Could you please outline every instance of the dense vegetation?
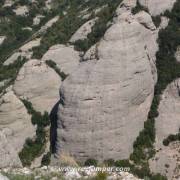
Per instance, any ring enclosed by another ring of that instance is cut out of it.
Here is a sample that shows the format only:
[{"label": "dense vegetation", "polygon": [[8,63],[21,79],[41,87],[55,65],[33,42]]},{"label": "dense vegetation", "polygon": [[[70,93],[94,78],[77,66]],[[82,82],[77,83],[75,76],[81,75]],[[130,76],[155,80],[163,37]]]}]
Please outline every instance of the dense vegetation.
[{"label": "dense vegetation", "polygon": [[32,161],[37,157],[41,155],[44,151],[46,143],[46,133],[45,128],[50,125],[50,122],[48,113],[46,112],[42,115],[41,113],[34,110],[31,103],[26,100],[22,100],[22,101],[27,109],[28,112],[31,116],[31,120],[33,125],[36,125],[36,136],[34,139],[30,139],[28,138],[25,143],[23,148],[20,153],[19,151],[19,156],[24,167],[25,166],[30,166]]},{"label": "dense vegetation", "polygon": [[[17,49],[25,42],[31,39],[31,36],[44,24],[51,18],[55,16],[58,12],[57,9],[53,9],[48,11],[44,8],[45,4],[44,0],[39,0],[34,3],[28,0],[19,0],[21,1],[17,1],[11,6],[13,7],[6,7],[0,6],[0,36],[6,36],[6,39],[4,43],[0,47],[0,63],[1,63],[13,52]],[[14,11],[13,10],[17,8],[20,4],[21,6],[26,5],[29,10],[29,11],[26,16],[25,14],[24,16],[16,15]],[[41,15],[46,17],[42,19],[42,20],[39,25],[33,25],[33,19],[37,14],[41,14]],[[31,27],[32,31],[24,28]]]},{"label": "dense vegetation", "polygon": [[[61,12],[60,17],[60,19],[50,28],[49,28],[47,32],[43,37],[41,41],[41,45],[38,47],[33,48],[34,56],[36,58],[41,58],[42,56],[49,48],[50,47],[55,44],[66,44],[75,31],[86,21],[84,20],[82,20],[79,16],[78,18],[79,6],[79,1],[77,0],[73,0],[75,1],[67,1],[66,4],[64,0],[64,5],[62,2],[59,11]],[[65,10],[67,11],[67,14],[64,16],[62,12]],[[69,9],[66,7],[70,7]]]},{"label": "dense vegetation", "polygon": [[158,41],[159,45],[159,50],[156,55],[157,60],[156,63],[158,75],[158,81],[155,87],[155,90],[154,97],[148,117],[148,119],[145,123],[144,126],[144,130],[140,132],[140,134],[137,138],[134,144],[134,151],[130,157],[135,163],[139,164],[143,167],[147,166],[148,169],[148,167],[147,162],[149,158],[153,156],[154,152],[153,147],[153,145],[155,141],[155,119],[158,115],[158,107],[161,99],[161,95],[169,83],[170,83],[175,79],[180,77],[180,64],[176,61],[175,57],[175,53],[177,49],[178,45],[180,45],[180,30],[179,32],[180,23],[179,18],[180,20],[180,1],[177,1],[174,6],[172,12],[167,12],[164,14],[170,18],[170,20],[169,25],[164,29],[162,29],[159,33],[159,37]]}]

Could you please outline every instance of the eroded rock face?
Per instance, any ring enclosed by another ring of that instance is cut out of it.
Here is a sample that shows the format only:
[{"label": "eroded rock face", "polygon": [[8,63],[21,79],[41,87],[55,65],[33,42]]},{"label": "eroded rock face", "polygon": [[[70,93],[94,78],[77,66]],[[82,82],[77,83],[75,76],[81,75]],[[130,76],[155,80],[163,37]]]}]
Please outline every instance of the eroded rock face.
[{"label": "eroded rock face", "polygon": [[18,153],[23,147],[24,143],[27,138],[32,138],[35,134],[36,128],[32,125],[31,121],[31,117],[27,112],[26,108],[25,108],[23,103],[19,100],[13,92],[14,91],[10,90],[0,98],[0,129],[6,136],[9,142],[13,147],[15,152]]},{"label": "eroded rock face", "polygon": [[52,108],[57,102],[59,99],[59,95],[58,90],[60,86],[61,82],[61,79],[57,73],[43,62],[39,60],[31,60],[24,64],[24,65],[21,69],[14,84],[13,89],[18,96],[22,98],[24,98],[30,101],[35,109],[42,112],[46,111],[50,112]]},{"label": "eroded rock face", "polygon": [[166,10],[170,10],[172,9],[174,4],[177,1],[175,0],[139,0],[139,1],[143,6],[147,7],[151,15],[155,16],[165,12]]},{"label": "eroded rock face", "polygon": [[139,17],[134,17],[131,13],[131,8],[135,3],[129,4],[121,5],[117,11],[118,17],[114,19],[114,23],[107,31],[103,39],[97,45],[96,57],[98,58],[90,61],[82,62],[76,71],[65,80],[60,91],[62,104],[59,107],[58,118],[58,137],[56,146],[58,155],[64,152],[67,152],[78,160],[83,161],[89,158],[101,160],[112,158],[113,159],[127,159],[133,150],[133,143],[141,130],[143,129],[144,122],[147,118],[153,95],[154,87],[156,80],[155,75],[152,74],[152,67],[151,62],[154,57],[157,50],[156,37],[153,30],[143,25],[147,23],[145,20],[142,25],[143,17],[139,23]]},{"label": "eroded rock face", "polygon": [[178,142],[171,142],[169,146],[165,146],[157,152],[156,153],[155,157],[149,161],[149,165],[152,172],[156,173],[160,173],[165,176],[170,180],[179,180],[180,176],[180,167],[179,169],[180,163],[180,153],[179,155],[180,149],[180,143]]},{"label": "eroded rock face", "polygon": [[79,52],[74,50],[74,47],[72,46],[59,45],[61,44],[53,46],[44,54],[43,58],[42,56],[42,61],[51,60],[55,62],[61,71],[62,71],[67,74],[69,74],[74,71],[78,67],[80,59]]},{"label": "eroded rock face", "polygon": [[158,109],[159,115],[156,119],[155,121],[156,133],[156,140],[155,147],[158,151],[153,159],[150,160],[150,166],[152,171],[156,173],[160,173],[166,175],[169,179],[173,179],[171,178],[177,176],[180,178],[180,171],[175,171],[178,170],[180,159],[179,150],[180,152],[180,143],[172,143],[168,146],[167,147],[163,145],[163,140],[169,136],[170,134],[174,135],[178,133],[179,132],[180,124],[180,118],[179,120],[180,114],[180,79],[177,79],[169,85],[168,86],[164,92]]},{"label": "eroded rock face", "polygon": [[1,168],[10,167],[22,167],[20,160],[17,154],[14,149],[14,148],[7,139],[5,135],[5,134],[0,131],[0,166]]}]

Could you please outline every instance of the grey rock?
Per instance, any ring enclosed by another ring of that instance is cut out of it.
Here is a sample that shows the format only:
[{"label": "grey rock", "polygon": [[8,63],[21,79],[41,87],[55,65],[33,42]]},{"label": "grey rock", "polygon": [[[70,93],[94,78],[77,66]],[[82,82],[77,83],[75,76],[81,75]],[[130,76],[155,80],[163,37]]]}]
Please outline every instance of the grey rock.
[{"label": "grey rock", "polygon": [[178,142],[172,143],[168,146],[167,147],[163,145],[163,140],[166,138],[171,134],[177,134],[179,130],[180,126],[180,122],[179,118],[180,114],[180,95],[179,97],[180,89],[180,79],[175,80],[175,81],[168,85],[161,98],[162,99],[158,108],[159,116],[155,119],[156,135],[155,150],[156,148],[157,152],[154,158],[149,161],[151,170],[156,173],[160,173],[167,176],[169,180],[173,178],[173,176],[179,176],[180,178],[180,172],[178,169],[179,165],[180,154],[179,156],[180,147],[180,143]]},{"label": "grey rock", "polygon": [[172,9],[174,4],[177,1],[175,0],[139,0],[140,4],[141,4],[146,7],[147,7],[150,13],[150,14],[154,16],[159,15],[163,13],[167,10],[171,10]]},{"label": "grey rock", "polygon": [[154,85],[156,81],[155,74],[153,75],[150,61],[154,58],[157,48],[155,32],[140,23],[137,18],[132,15],[130,6],[121,5],[117,11],[118,17],[114,18],[114,23],[107,31],[103,39],[98,43],[97,50],[97,54],[98,58],[90,61],[83,62],[79,65],[78,70],[74,72],[64,81],[60,91],[61,97],[63,103],[59,106],[58,117],[58,135],[56,147],[58,155],[64,152],[67,152],[78,160],[83,161],[89,158],[94,158],[101,161],[105,159],[127,159],[133,150],[133,143],[141,130],[143,129],[144,122],[147,118],[153,95]]},{"label": "grey rock", "polygon": [[74,47],[72,46],[67,46],[58,44],[53,46],[43,55],[42,60],[42,61],[51,60],[55,62],[61,71],[62,71],[67,74],[71,74],[72,72],[76,70],[79,64],[80,59],[79,52],[74,50]]},{"label": "grey rock", "polygon": [[24,143],[27,138],[32,138],[35,134],[36,128],[32,125],[31,121],[31,117],[27,112],[26,108],[25,108],[23,103],[19,100],[12,90],[9,90],[8,92],[3,95],[0,99],[0,129],[6,136],[9,142],[13,147],[15,152],[18,153],[23,147]]},{"label": "grey rock", "polygon": [[8,141],[5,135],[1,130],[0,132],[0,168],[11,167],[20,167],[22,166],[19,158],[17,153],[15,152],[14,148]]},{"label": "grey rock", "polygon": [[16,80],[15,81],[13,88],[14,91],[18,97],[26,99],[30,101],[35,109],[43,113],[45,111],[50,112],[53,107],[57,102],[59,99],[59,95],[58,90],[61,84],[61,79],[57,73],[51,68],[48,66],[42,61],[33,59],[34,60],[30,60],[26,63],[23,66],[20,70]]}]

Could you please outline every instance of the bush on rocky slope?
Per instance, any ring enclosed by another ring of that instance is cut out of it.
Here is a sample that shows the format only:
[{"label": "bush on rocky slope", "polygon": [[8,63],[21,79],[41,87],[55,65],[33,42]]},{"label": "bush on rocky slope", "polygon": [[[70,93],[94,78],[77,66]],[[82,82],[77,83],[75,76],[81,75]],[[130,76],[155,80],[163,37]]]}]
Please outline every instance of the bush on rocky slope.
[{"label": "bush on rocky slope", "polygon": [[159,37],[158,41],[159,45],[159,50],[156,55],[157,60],[156,63],[158,75],[158,81],[155,87],[155,92],[154,97],[148,117],[148,119],[145,123],[144,126],[144,130],[140,132],[140,134],[134,144],[134,151],[131,156],[131,160],[143,166],[147,163],[147,160],[153,156],[154,152],[153,148],[153,144],[155,140],[155,119],[158,115],[158,109],[159,103],[161,99],[160,96],[167,86],[170,83],[177,78],[180,77],[180,65],[176,60],[174,56],[177,49],[177,47],[180,43],[180,37],[179,28],[180,24],[179,20],[180,16],[180,1],[177,1],[174,5],[174,7],[171,12],[165,13],[170,19],[169,25],[164,29],[162,29],[159,33]]},{"label": "bush on rocky slope", "polygon": [[[117,1],[109,2],[108,1],[107,6],[102,9],[97,15],[98,19],[95,24],[92,28],[92,32],[89,34],[88,35],[87,39],[81,40],[76,41],[74,44],[76,49],[82,51],[87,51],[90,47],[96,43],[102,38],[106,31],[109,27],[113,17],[114,17],[115,13],[115,11],[117,7],[120,3],[123,0],[115,0]],[[109,26],[107,25],[109,22]]]},{"label": "bush on rocky slope", "polygon": [[179,128],[179,133],[174,135],[170,134],[172,135],[170,135],[165,139],[163,141],[164,146],[168,146],[170,143],[176,141],[180,141],[180,130]]},{"label": "bush on rocky slope", "polygon": [[27,139],[21,152],[19,152],[19,156],[24,167],[25,166],[30,166],[32,161],[43,153],[45,147],[46,141],[46,135],[45,126],[46,128],[49,124],[50,126],[49,116],[47,112],[45,112],[42,116],[40,112],[36,112],[32,106],[32,104],[26,100],[22,100],[28,111],[28,113],[32,115],[31,120],[33,125],[37,125],[36,134],[36,138],[34,139]]}]

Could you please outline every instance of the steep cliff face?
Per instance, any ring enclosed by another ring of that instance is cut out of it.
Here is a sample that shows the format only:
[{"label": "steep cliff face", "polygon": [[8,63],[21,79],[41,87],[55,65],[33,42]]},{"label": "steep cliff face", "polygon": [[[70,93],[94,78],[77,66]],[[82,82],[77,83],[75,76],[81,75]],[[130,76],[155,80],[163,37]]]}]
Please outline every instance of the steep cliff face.
[{"label": "steep cliff face", "polygon": [[146,119],[151,104],[156,76],[152,65],[155,60],[155,52],[157,51],[156,36],[156,29],[152,22],[151,18],[146,12],[141,12],[137,15],[133,16],[131,13],[131,8],[136,5],[136,1],[124,1],[117,10],[117,17],[114,18],[113,25],[109,28],[100,42],[96,44],[96,55],[97,59],[81,63],[78,69],[69,76],[63,84],[60,91],[62,104],[59,107],[58,120],[57,154],[67,152],[78,160],[84,161],[88,158],[94,158],[100,160],[112,158],[115,159],[123,159],[128,158],[133,149],[133,143],[141,130]]}]

